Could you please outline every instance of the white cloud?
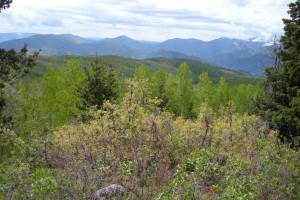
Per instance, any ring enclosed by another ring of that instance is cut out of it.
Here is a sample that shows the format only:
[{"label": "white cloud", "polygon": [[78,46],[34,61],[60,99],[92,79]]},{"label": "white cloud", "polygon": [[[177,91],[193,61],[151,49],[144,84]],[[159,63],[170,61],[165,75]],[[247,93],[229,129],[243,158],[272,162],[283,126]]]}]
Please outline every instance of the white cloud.
[{"label": "white cloud", "polygon": [[126,0],[53,0],[49,1],[43,0],[14,0],[11,8],[0,13],[0,32],[26,32],[49,33],[69,33],[92,37],[112,37],[120,35],[127,35],[136,39],[159,40],[163,40],[175,37],[186,38],[197,38],[207,40],[222,37],[245,38],[256,37],[269,37],[282,31],[282,18],[286,18],[287,4],[292,0]]}]

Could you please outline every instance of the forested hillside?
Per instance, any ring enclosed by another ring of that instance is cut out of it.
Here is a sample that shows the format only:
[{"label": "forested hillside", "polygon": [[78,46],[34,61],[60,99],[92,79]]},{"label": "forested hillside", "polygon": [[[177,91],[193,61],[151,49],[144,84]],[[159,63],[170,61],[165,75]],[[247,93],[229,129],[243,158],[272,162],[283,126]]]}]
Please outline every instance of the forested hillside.
[{"label": "forested hillside", "polygon": [[[134,59],[115,56],[42,56],[37,52],[31,53],[26,46],[19,50],[0,49],[0,200],[45,200],[131,199],[136,200],[216,200],[296,200],[300,199],[300,74],[300,0],[289,5],[290,19],[284,19],[285,28],[284,33],[275,50],[277,56],[275,65],[267,69],[264,77],[257,77],[237,71],[226,69],[188,58],[162,58]],[[12,0],[0,0],[0,13],[10,7]]]},{"label": "forested hillside", "polygon": [[80,62],[85,67],[96,60],[101,64],[109,66],[116,70],[120,77],[125,78],[131,77],[136,69],[142,65],[146,67],[153,72],[159,70],[161,70],[175,74],[180,65],[185,62],[189,65],[192,72],[193,78],[193,82],[196,83],[198,82],[198,76],[204,72],[208,72],[209,76],[213,82],[217,82],[222,76],[228,83],[262,83],[262,78],[260,77],[253,76],[249,74],[212,65],[199,61],[188,59],[177,59],[159,58],[155,58],[140,60],[121,57],[115,56],[93,56],[89,57],[79,56],[40,56],[38,60],[38,64],[33,70],[34,74],[41,75],[49,68],[59,68],[65,64],[69,59],[74,59]]}]

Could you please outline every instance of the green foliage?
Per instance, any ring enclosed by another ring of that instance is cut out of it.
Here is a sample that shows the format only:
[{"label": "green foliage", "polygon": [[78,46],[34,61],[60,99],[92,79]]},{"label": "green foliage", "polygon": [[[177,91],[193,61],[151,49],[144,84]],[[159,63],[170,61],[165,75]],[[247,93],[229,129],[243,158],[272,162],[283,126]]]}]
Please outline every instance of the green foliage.
[{"label": "green foliage", "polygon": [[209,79],[208,73],[201,73],[199,77],[199,81],[197,89],[198,90],[197,93],[197,105],[198,103],[197,107],[201,107],[199,106],[203,103],[207,103],[210,106],[212,107],[213,105],[213,99],[215,94],[213,82]]},{"label": "green foliage", "polygon": [[66,66],[58,70],[50,70],[43,76],[41,80],[34,80],[28,83],[20,82],[19,87],[19,94],[18,101],[19,101],[16,112],[15,120],[17,123],[18,132],[30,137],[38,135],[46,135],[51,129],[65,124],[69,122],[81,113],[77,106],[81,103],[80,99],[76,94],[77,86],[83,83],[84,77],[84,72],[80,65],[75,61],[69,61]]},{"label": "green foliage", "polygon": [[135,170],[135,167],[134,162],[127,158],[124,158],[122,164],[121,162],[122,171],[123,175],[132,175]]},{"label": "green foliage", "polygon": [[265,119],[270,122],[272,126],[279,129],[280,135],[283,140],[287,139],[289,143],[293,143],[293,138],[299,136],[300,136],[300,88],[300,52],[299,48],[300,40],[300,22],[299,18],[300,8],[300,1],[298,0],[296,2],[289,5],[290,8],[289,13],[292,19],[284,19],[283,21],[285,25],[284,34],[281,39],[282,47],[278,52],[278,61],[277,66],[266,70],[267,79],[265,89],[257,101],[258,113]]},{"label": "green foliage", "polygon": [[159,107],[162,109],[166,107],[168,103],[168,99],[166,95],[166,88],[167,88],[166,84],[168,76],[168,73],[164,71],[160,70],[158,70],[153,74],[151,78],[152,96],[152,97],[156,98],[155,97],[161,100],[160,105]]},{"label": "green foliage", "polygon": [[176,89],[178,97],[178,109],[180,114],[184,117],[189,118],[193,117],[193,112],[192,114],[193,108],[193,102],[194,102],[193,98],[194,98],[192,73],[189,68],[189,66],[185,63],[183,63],[179,68],[176,75],[177,89]]},{"label": "green foliage", "polygon": [[[11,198],[20,199],[22,198],[22,194],[21,192],[26,182],[26,179],[30,172],[30,167],[27,163],[23,163],[17,160],[14,161],[16,162],[12,163],[1,164],[0,175],[0,199],[7,199]],[[24,194],[23,197],[25,196]]]},{"label": "green foliage", "polygon": [[50,169],[36,169],[35,172],[28,177],[28,184],[30,185],[31,189],[31,198],[38,199],[43,199],[46,197],[50,199],[55,197],[54,195],[58,188],[58,185]]},{"label": "green foliage", "polygon": [[254,110],[254,101],[256,96],[258,96],[258,95],[261,90],[261,86],[257,84],[241,84],[233,88],[233,96],[232,101],[233,101],[237,111],[241,113],[246,112],[250,112]]},{"label": "green foliage", "polygon": [[194,117],[193,109],[194,103],[194,91],[193,84],[192,73],[189,68],[189,66],[185,63],[183,63],[179,68],[177,72],[175,77],[173,77],[170,73],[166,80],[165,87],[166,94],[165,95],[167,99],[167,108],[171,111],[178,115],[182,116],[186,118],[190,118]]},{"label": "green foliage", "polygon": [[250,112],[253,108],[253,101],[260,91],[260,85],[249,84],[229,85],[224,79],[220,79],[219,84],[213,84],[206,73],[200,75],[199,79],[199,83],[197,89],[197,100],[195,109],[199,111],[200,106],[204,103],[208,104],[211,107],[217,112],[221,111],[225,107],[231,104],[235,107],[236,111],[241,113],[246,112]]},{"label": "green foliage", "polygon": [[[14,50],[8,50],[0,49],[0,155],[1,153],[0,162],[1,163],[9,157],[16,154],[21,150],[18,145],[23,142],[16,136],[16,134],[13,129],[15,125],[12,120],[13,112],[14,109],[9,106],[9,99],[11,95],[15,90],[15,82],[29,72],[31,68],[35,65],[36,59],[38,54],[36,53],[33,55],[28,55],[26,45],[18,53]],[[7,7],[11,1],[0,1],[0,11],[3,6]]]},{"label": "green foliage", "polygon": [[58,183],[57,183],[54,175],[54,171],[46,168],[42,169],[36,169],[33,171],[31,171],[30,167],[27,163],[21,162],[17,162],[19,163],[15,163],[8,165],[2,165],[0,173],[0,198],[7,199],[46,199],[55,199],[55,195],[58,190]]},{"label": "green foliage", "polygon": [[[16,117],[18,134],[10,136],[8,153],[1,165],[0,180],[1,197],[20,199],[90,199],[93,192],[107,185],[117,183],[127,188],[133,199],[228,199],[292,199],[297,197],[300,181],[298,177],[300,166],[299,153],[277,143],[274,133],[258,118],[243,112],[244,106],[238,113],[234,107],[239,108],[238,100],[249,101],[253,97],[243,93],[247,87],[256,91],[256,86],[246,85],[232,86],[222,80],[216,85],[208,78],[208,74],[202,74],[198,85],[193,85],[189,67],[183,63],[176,76],[164,72],[152,73],[143,66],[137,69],[133,78],[125,82],[124,94],[120,95],[119,100],[112,103],[106,100],[100,108],[93,107],[88,113],[77,108],[81,101],[78,91],[78,85],[84,85],[86,80],[85,72],[78,62],[70,61],[65,67],[56,70],[51,69],[41,79],[29,81],[26,79],[19,85]],[[87,121],[76,120],[83,113],[92,117]],[[166,107],[162,106],[160,96],[165,97]],[[223,95],[227,98],[219,99]]]},{"label": "green foliage", "polygon": [[142,65],[138,68],[136,70],[133,77],[133,82],[129,83],[130,87],[130,93],[134,94],[134,96],[138,99],[136,99],[139,104],[143,105],[147,105],[148,101],[147,103],[148,99],[152,96],[151,86],[151,82],[150,81],[151,77],[149,69]]},{"label": "green foliage", "polygon": [[105,100],[112,100],[116,99],[118,90],[117,76],[116,72],[112,69],[108,67],[98,63],[96,60],[91,66],[86,69],[85,79],[82,85],[79,85],[78,93],[82,100],[83,104],[81,107],[82,109],[87,110],[91,107],[94,106],[100,109]]},{"label": "green foliage", "polygon": [[[300,195],[300,153],[277,141],[277,131],[270,129],[265,121],[254,115],[250,115],[253,106],[252,101],[260,91],[260,84],[253,84],[256,80],[241,73],[212,66],[197,61],[185,60],[156,59],[136,60],[110,56],[102,57],[90,65],[91,58],[77,57],[78,61],[70,60],[61,68],[60,64],[71,57],[42,57],[40,64],[29,76],[23,77],[35,63],[36,54],[28,57],[26,47],[20,52],[0,50],[0,122],[6,126],[0,130],[0,199],[89,199],[96,190],[111,184],[122,184],[127,190],[127,196],[133,199],[221,199],[225,200],[238,199],[244,200],[259,199],[298,199]],[[282,40],[284,49],[279,53],[283,64],[278,68],[268,70],[268,82],[271,87],[260,100],[270,104],[260,104],[260,108],[269,109],[270,113],[263,113],[265,117],[275,124],[280,122],[280,132],[285,128],[297,135],[298,131],[299,83],[299,1],[290,5],[292,20],[285,20],[286,33]],[[132,79],[117,82],[117,76],[114,70],[118,71],[123,79],[133,75]],[[44,67],[50,63],[55,63],[55,67]],[[81,116],[89,116],[89,120],[82,120]],[[0,8],[5,4],[0,0]],[[9,120],[3,115],[12,116]],[[299,138],[294,137],[295,145]],[[12,120],[9,128],[7,122]]]},{"label": "green foliage", "polygon": [[217,104],[215,105],[217,109],[220,109],[220,106],[224,105],[223,106],[228,104],[228,103],[231,99],[231,92],[228,83],[222,78],[221,78],[216,88],[216,94]]},{"label": "green foliage", "polygon": [[[162,59],[151,59],[140,61],[109,56],[102,57],[90,65],[84,64],[90,59],[79,57],[79,61],[71,60],[62,67],[40,68],[18,82],[16,89],[6,87],[6,108],[12,111],[14,130],[5,129],[0,138],[0,199],[90,199],[92,194],[97,190],[108,185],[117,183],[123,185],[128,191],[127,195],[134,199],[258,199],[296,199],[300,194],[300,167],[299,152],[277,142],[276,131],[269,129],[266,122],[250,113],[252,109],[252,101],[260,91],[260,85],[247,82],[245,76],[239,73],[202,64],[197,67],[200,62]],[[132,74],[132,79],[117,81],[116,71],[109,67],[111,62],[115,64],[113,68],[120,72],[123,79]],[[64,57],[53,57],[54,61],[58,66]],[[89,116],[89,120],[82,120],[81,116]]]},{"label": "green foliage", "polygon": [[[273,151],[271,157],[261,158],[260,163],[256,163],[250,160],[245,160],[233,155],[220,154],[216,150],[208,149],[201,150],[196,150],[189,155],[177,168],[176,177],[170,183],[165,191],[161,194],[159,199],[229,199],[273,199],[277,198],[282,199],[292,199],[297,198],[299,194],[297,190],[300,179],[295,177],[295,179],[286,181],[280,178],[279,174],[285,171],[282,167],[283,156],[288,156],[283,152],[276,154]],[[291,172],[299,165],[299,161],[288,158],[289,162],[285,165],[287,171]],[[260,150],[264,151],[268,145],[265,140],[261,140],[265,143]],[[297,169],[295,173],[298,173],[299,169]],[[275,161],[273,156],[276,156]],[[281,150],[285,149],[280,147]]]},{"label": "green foliage", "polygon": [[143,80],[150,81],[150,72],[148,68],[143,65],[142,65],[136,69],[134,75],[133,75],[135,80],[140,81],[138,80]]},{"label": "green foliage", "polygon": [[[209,78],[216,84],[222,76],[230,85],[242,84],[240,83],[251,84],[260,83],[264,80],[260,77],[256,77],[245,74],[240,72],[211,65],[198,61],[182,59],[153,58],[151,59],[139,60],[114,56],[99,56],[98,59],[99,64],[106,66],[111,66],[114,70],[118,72],[120,79],[126,79],[132,77],[134,74],[136,69],[142,65],[148,68],[151,72],[155,72],[161,70],[170,73],[175,74],[180,65],[184,62],[188,64],[192,72],[193,76],[193,82],[196,83],[198,82],[198,76],[203,73],[207,72],[209,74]],[[69,56],[40,56],[38,62],[39,67],[34,68],[34,73],[31,74],[33,77],[40,76],[47,71],[48,68],[54,66],[58,68],[65,63],[68,59],[75,59],[79,61],[82,66],[87,66],[95,60],[95,57]]]},{"label": "green foliage", "polygon": [[166,79],[165,88],[166,95],[165,93],[167,100],[167,104],[166,108],[170,111],[179,116],[180,114],[178,107],[178,96],[177,91],[178,83],[177,83],[174,75],[170,74],[169,73]]},{"label": "green foliage", "polygon": [[139,86],[141,102],[150,97],[157,98],[160,102],[160,109],[170,111],[178,116],[182,116],[186,118],[195,118],[201,107],[204,103],[213,108],[214,112],[221,112],[226,107],[231,106],[235,107],[235,110],[241,113],[252,111],[253,105],[253,100],[260,91],[260,85],[245,84],[233,85],[229,85],[222,77],[216,85],[210,79],[208,73],[204,73],[199,76],[199,82],[197,85],[193,85],[192,74],[187,64],[183,63],[178,70],[176,76],[163,71],[159,71],[152,73],[144,66],[139,67],[134,74],[134,80]]},{"label": "green foliage", "polygon": [[[5,123],[6,127],[8,122],[9,122],[9,114],[7,110],[5,110],[6,105],[7,103],[5,89],[6,88],[15,82],[16,80],[17,79],[21,77],[25,74],[29,72],[29,71],[35,64],[36,59],[38,54],[36,52],[34,55],[30,55],[32,56],[27,55],[27,49],[25,45],[20,51],[21,52],[16,52],[14,49],[7,51],[3,49],[0,49],[0,128],[4,126]],[[2,6],[5,5],[9,5],[9,1],[5,1],[3,2],[1,1]]]}]

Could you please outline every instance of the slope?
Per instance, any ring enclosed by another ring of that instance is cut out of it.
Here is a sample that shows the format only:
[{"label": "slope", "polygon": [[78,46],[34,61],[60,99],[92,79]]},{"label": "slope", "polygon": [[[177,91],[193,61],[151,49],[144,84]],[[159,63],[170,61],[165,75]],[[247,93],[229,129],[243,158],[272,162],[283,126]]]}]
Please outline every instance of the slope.
[{"label": "slope", "polygon": [[208,72],[211,79],[215,82],[219,80],[222,77],[227,81],[232,84],[241,83],[260,83],[262,79],[244,73],[228,69],[215,66],[195,60],[187,59],[180,59],[158,58],[143,59],[143,60],[127,58],[116,56],[101,56],[97,57],[71,56],[43,56],[39,58],[37,67],[34,69],[33,74],[35,76],[39,76],[45,72],[47,68],[54,67],[60,67],[70,59],[75,59],[79,61],[83,66],[88,66],[89,64],[97,59],[101,63],[110,66],[118,72],[121,78],[125,78],[130,76],[134,73],[135,69],[142,65],[146,66],[152,71],[161,70],[165,70],[174,74],[181,63],[186,62],[190,67],[193,73],[195,84],[198,80],[198,75],[203,72]]}]

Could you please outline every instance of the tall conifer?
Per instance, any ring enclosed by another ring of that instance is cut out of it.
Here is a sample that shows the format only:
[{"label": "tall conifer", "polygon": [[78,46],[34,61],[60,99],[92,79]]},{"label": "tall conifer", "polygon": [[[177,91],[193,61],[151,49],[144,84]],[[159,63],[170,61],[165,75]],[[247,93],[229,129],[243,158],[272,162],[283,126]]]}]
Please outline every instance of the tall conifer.
[{"label": "tall conifer", "polygon": [[265,119],[269,121],[271,125],[279,130],[281,139],[291,142],[295,141],[296,137],[299,138],[300,134],[300,0],[295,1],[297,2],[289,4],[289,9],[290,19],[284,19],[284,34],[281,39],[281,49],[276,53],[279,61],[275,66],[266,70],[267,81],[264,93],[258,99],[257,103],[258,107],[258,111]]}]

